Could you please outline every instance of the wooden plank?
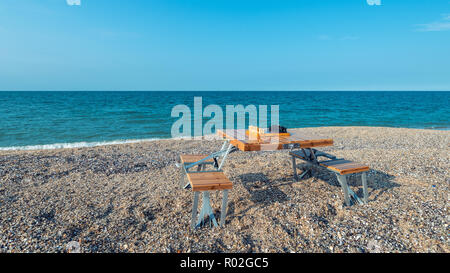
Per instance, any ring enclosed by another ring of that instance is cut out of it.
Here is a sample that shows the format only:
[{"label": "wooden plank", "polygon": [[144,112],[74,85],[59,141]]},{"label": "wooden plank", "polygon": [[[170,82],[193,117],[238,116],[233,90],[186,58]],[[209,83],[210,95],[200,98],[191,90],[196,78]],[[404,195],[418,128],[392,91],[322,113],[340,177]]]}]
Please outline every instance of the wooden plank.
[{"label": "wooden plank", "polygon": [[347,160],[339,159],[341,160],[333,160],[322,162],[319,164],[342,175],[347,174],[363,172],[368,171],[370,170],[369,166],[364,165],[360,163],[354,162]]},{"label": "wooden plank", "polygon": [[223,172],[209,172],[207,173],[187,173],[187,176],[193,190],[194,191],[219,190],[230,189],[232,188],[232,182],[227,178]]},{"label": "wooden plank", "polygon": [[369,171],[371,169],[368,167],[364,168],[359,168],[351,169],[340,171],[341,176],[342,175],[349,174],[351,174],[363,172]]},{"label": "wooden plank", "polygon": [[[183,154],[179,156],[182,163],[193,163],[201,160],[209,156],[209,155],[196,154],[196,155]],[[214,159],[212,158],[209,159],[204,162],[210,162],[208,163],[214,162]]]},{"label": "wooden plank", "polygon": [[222,173],[224,172],[206,172],[202,173],[188,173],[189,177],[195,180],[204,180],[217,179],[228,180],[226,176]]},{"label": "wooden plank", "polygon": [[192,189],[194,192],[198,191],[202,191],[219,190],[227,190],[232,189],[232,186],[227,184],[222,185],[214,184],[201,185],[197,185],[193,184],[195,185],[191,185]]},{"label": "wooden plank", "polygon": [[209,185],[205,186],[196,186],[192,187],[192,189],[194,192],[199,191],[205,191],[222,190],[228,190],[232,189],[232,186],[230,185]]}]

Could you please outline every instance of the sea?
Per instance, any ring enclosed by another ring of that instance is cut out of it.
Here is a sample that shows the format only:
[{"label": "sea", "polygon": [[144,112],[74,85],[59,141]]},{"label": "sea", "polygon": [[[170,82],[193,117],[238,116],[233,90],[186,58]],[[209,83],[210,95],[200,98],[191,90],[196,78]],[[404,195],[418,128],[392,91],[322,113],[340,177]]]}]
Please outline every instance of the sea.
[{"label": "sea", "polygon": [[[279,124],[288,128],[334,126],[374,126],[450,130],[450,92],[416,91],[387,92],[345,91],[205,91],[121,91],[89,92],[45,91],[15,92],[2,91],[0,95],[0,150],[26,150],[83,147],[157,140],[172,137],[171,128],[180,116],[172,116],[172,109],[178,105],[190,109],[192,116],[194,112],[194,96],[202,99],[202,111],[209,105],[218,105],[226,114],[226,106],[254,105],[258,108],[262,105],[267,105],[269,113],[272,105],[279,105]],[[203,125],[210,119],[203,117]]]}]

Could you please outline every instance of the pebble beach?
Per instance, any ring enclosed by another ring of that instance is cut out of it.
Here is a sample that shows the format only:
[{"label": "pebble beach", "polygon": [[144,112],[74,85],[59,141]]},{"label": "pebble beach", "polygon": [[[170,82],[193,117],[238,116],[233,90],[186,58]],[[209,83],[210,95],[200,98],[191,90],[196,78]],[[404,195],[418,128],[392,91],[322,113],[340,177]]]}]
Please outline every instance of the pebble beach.
[{"label": "pebble beach", "polygon": [[[172,139],[84,148],[26,151],[0,151],[0,252],[68,252],[68,244],[78,242],[81,252],[150,252],[177,253],[266,252],[299,253],[308,252],[357,252],[450,252],[449,235],[450,131],[375,127],[322,127],[292,129],[334,139],[334,146],[319,149],[337,156],[369,165],[371,169],[368,174],[369,204],[345,206],[341,189],[335,175],[322,169],[313,169],[312,176],[295,183],[288,151],[266,152],[236,152],[229,155],[223,171],[234,184],[230,193],[225,227],[190,229],[191,212],[193,197],[192,191],[180,188],[180,170],[175,166],[180,154],[210,153],[220,149],[222,141],[217,139],[197,140],[179,140]],[[221,193],[211,192],[212,204],[216,217],[220,216]],[[349,178],[349,185],[356,194],[363,196],[359,176]]]}]

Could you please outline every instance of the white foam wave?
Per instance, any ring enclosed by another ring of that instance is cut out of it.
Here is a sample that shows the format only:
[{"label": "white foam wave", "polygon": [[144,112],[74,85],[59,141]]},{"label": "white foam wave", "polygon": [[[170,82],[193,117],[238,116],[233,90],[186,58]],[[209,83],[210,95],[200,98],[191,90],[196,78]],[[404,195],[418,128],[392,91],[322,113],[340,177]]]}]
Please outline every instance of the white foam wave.
[{"label": "white foam wave", "polygon": [[109,141],[95,142],[86,142],[64,143],[47,144],[41,145],[18,146],[4,147],[0,147],[0,151],[28,150],[48,150],[57,149],[80,148],[89,147],[104,146],[122,144],[126,144],[146,142],[160,140],[160,138],[150,138],[152,139],[120,140]]}]

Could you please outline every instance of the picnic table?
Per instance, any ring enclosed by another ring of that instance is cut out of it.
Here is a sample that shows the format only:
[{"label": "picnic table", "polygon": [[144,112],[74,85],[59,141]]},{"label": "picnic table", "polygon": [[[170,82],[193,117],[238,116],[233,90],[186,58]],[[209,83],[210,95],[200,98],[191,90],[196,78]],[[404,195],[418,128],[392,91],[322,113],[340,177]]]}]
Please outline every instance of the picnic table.
[{"label": "picnic table", "polygon": [[[196,214],[198,202],[198,192],[203,191],[203,199],[202,206],[198,221],[196,226],[200,226],[203,222],[204,216],[210,216],[210,225],[212,218],[212,223],[217,227],[217,222],[213,216],[212,209],[210,205],[209,191],[214,190],[223,190],[223,195],[221,224],[223,225],[226,213],[223,209],[227,204],[228,191],[232,185],[222,172],[222,168],[229,154],[236,151],[273,151],[287,149],[291,150],[296,148],[307,149],[312,156],[319,152],[312,147],[321,147],[333,145],[333,140],[329,138],[322,138],[304,134],[298,132],[283,134],[268,134],[255,138],[250,135],[248,130],[240,129],[228,129],[226,130],[217,130],[217,134],[224,138],[224,142],[220,150],[208,155],[181,155],[181,162],[188,179],[188,183],[183,188],[191,188],[194,192],[194,201],[192,219],[192,226],[194,227],[194,221]],[[205,170],[206,165],[213,165],[213,170]],[[184,185],[184,178],[182,182]]]},{"label": "picnic table", "polygon": [[[182,187],[187,188],[191,188],[194,192],[194,201],[193,205],[191,227],[193,228],[202,225],[205,217],[209,215],[209,223],[218,226],[210,204],[210,196],[209,191],[214,190],[223,191],[221,215],[221,226],[225,224],[226,209],[228,198],[228,192],[232,187],[232,182],[222,173],[222,168],[229,154],[238,151],[267,151],[290,150],[289,154],[292,158],[292,165],[295,180],[299,180],[309,173],[311,174],[311,169],[305,170],[299,177],[297,174],[297,168],[296,159],[300,159],[311,165],[324,168],[336,173],[337,179],[343,188],[345,203],[350,206],[350,197],[352,197],[360,203],[363,203],[353,191],[348,187],[346,177],[351,174],[360,173],[363,186],[364,198],[365,203],[367,203],[368,194],[367,189],[366,172],[370,169],[366,165],[343,159],[316,149],[319,147],[333,146],[333,139],[320,137],[304,133],[297,130],[283,133],[261,133],[255,137],[254,129],[252,132],[244,129],[228,129],[224,130],[217,130],[217,134],[224,139],[224,143],[219,151],[206,155],[180,155],[183,173]],[[201,211],[198,218],[197,224],[195,226],[195,218],[197,215],[197,209],[199,192],[203,192],[203,199]],[[184,172],[189,180],[184,186]],[[327,160],[319,160],[318,157],[325,157]],[[209,170],[205,170],[208,165],[213,167]]]},{"label": "picnic table", "polygon": [[[225,130],[217,130],[217,134],[225,139],[221,149],[218,151],[204,157],[197,155],[191,157],[195,157],[195,161],[192,160],[189,165],[186,166],[186,170],[213,160],[215,163],[217,170],[221,170],[224,163],[227,158],[227,155],[238,150],[246,152],[247,151],[273,151],[287,149],[309,149],[312,159],[319,151],[313,148],[329,146],[333,146],[333,139],[329,138],[323,138],[298,132],[290,132],[289,135],[276,135],[262,136],[255,139],[250,137],[248,130],[240,129],[229,129]],[[218,160],[219,156],[222,160],[219,164]]]}]

